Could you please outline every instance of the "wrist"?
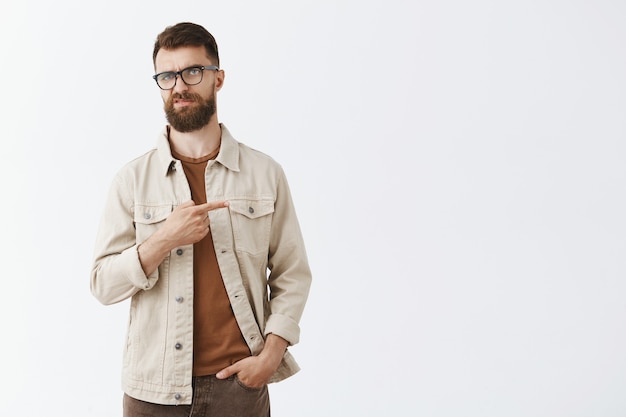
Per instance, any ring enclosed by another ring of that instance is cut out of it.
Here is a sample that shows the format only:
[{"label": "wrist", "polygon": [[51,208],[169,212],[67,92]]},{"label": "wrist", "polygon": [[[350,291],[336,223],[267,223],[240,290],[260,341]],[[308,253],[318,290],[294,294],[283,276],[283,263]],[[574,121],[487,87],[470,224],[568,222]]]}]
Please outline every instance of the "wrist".
[{"label": "wrist", "polygon": [[137,251],[140,263],[146,276],[150,275],[159,265],[172,249],[168,243],[168,241],[160,236],[159,229],[156,232],[143,242],[137,246]]},{"label": "wrist", "polygon": [[266,339],[264,348],[259,355],[261,358],[276,364],[276,366],[280,363],[286,351],[288,346],[288,342],[281,337],[274,334],[269,334]]}]

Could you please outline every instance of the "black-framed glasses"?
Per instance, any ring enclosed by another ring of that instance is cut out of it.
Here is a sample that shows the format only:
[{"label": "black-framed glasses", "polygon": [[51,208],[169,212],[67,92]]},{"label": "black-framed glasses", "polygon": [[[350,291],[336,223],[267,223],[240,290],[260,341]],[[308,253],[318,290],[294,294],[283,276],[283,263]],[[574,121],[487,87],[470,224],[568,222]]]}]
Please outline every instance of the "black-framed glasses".
[{"label": "black-framed glasses", "polygon": [[219,67],[211,65],[209,66],[194,66],[183,69],[180,71],[172,71],[162,72],[155,75],[153,77],[159,87],[163,90],[169,90],[175,87],[178,75],[186,85],[194,85],[198,84],[202,81],[204,70],[219,70]]}]

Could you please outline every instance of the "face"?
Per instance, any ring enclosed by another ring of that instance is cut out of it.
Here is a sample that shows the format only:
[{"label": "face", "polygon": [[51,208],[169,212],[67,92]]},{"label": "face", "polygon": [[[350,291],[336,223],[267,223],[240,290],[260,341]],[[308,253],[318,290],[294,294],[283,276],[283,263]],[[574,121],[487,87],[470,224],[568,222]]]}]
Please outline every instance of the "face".
[{"label": "face", "polygon": [[[176,130],[180,132],[190,132],[198,130],[207,125],[216,112],[216,92],[220,90],[223,83],[223,71],[209,70],[204,70],[202,80],[199,84],[189,86],[178,76],[174,89],[168,90],[160,90],[168,123]],[[183,47],[172,50],[160,49],[155,60],[156,73],[167,71],[178,71],[193,66],[206,66],[214,64],[206,57],[205,47]]]}]

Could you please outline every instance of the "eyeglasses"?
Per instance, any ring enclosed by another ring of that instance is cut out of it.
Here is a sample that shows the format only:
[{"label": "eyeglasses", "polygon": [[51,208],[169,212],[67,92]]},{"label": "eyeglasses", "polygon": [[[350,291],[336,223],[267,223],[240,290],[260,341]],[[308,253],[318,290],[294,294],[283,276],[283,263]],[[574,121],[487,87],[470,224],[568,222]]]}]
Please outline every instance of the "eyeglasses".
[{"label": "eyeglasses", "polygon": [[204,70],[219,70],[219,67],[211,65],[212,66],[194,66],[186,68],[180,71],[169,71],[156,74],[152,77],[156,82],[159,87],[163,90],[169,90],[175,87],[179,75],[186,85],[194,85],[198,84],[202,81]]}]

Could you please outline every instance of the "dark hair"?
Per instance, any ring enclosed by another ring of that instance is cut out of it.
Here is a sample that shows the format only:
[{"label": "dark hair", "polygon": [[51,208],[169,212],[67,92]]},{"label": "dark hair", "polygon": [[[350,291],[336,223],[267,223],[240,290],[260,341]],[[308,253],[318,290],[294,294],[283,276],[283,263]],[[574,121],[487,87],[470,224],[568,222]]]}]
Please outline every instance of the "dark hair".
[{"label": "dark hair", "polygon": [[211,63],[219,67],[219,57],[217,44],[213,36],[203,27],[197,24],[187,22],[183,22],[172,26],[168,26],[163,32],[158,35],[154,45],[153,56],[153,62],[155,65],[157,53],[161,48],[171,50],[181,47],[188,46],[204,46],[208,57],[212,61]]}]

